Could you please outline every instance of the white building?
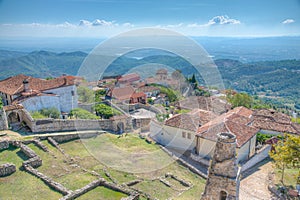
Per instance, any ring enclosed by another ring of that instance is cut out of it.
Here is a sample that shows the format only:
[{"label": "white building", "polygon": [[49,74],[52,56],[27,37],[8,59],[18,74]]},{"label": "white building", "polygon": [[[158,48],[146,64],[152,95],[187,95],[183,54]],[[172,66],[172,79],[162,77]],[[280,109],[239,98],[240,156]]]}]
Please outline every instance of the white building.
[{"label": "white building", "polygon": [[40,110],[44,108],[49,108],[53,107],[57,108],[60,112],[64,112],[68,113],[72,109],[78,107],[77,101],[78,101],[77,93],[76,88],[76,84],[78,80],[78,77],[70,76],[62,76],[54,79],[48,80],[41,79],[23,75],[23,74],[8,78],[4,80],[0,81],[0,95],[2,98],[4,105],[18,104],[22,104],[27,111],[35,111]]}]

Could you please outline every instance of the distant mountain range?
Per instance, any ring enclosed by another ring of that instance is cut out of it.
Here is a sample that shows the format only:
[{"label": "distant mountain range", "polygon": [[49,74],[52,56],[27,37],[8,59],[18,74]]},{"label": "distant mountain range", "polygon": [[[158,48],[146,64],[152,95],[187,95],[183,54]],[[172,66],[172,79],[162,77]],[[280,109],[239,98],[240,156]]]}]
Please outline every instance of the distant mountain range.
[{"label": "distant mountain range", "polygon": [[70,74],[76,74],[81,64],[87,55],[86,53],[82,52],[60,53],[56,53],[48,51],[36,51],[28,53],[13,51],[0,50],[0,77],[1,79],[19,74],[24,74],[43,78],[52,76],[56,77],[62,75],[63,73]]},{"label": "distant mountain range", "polygon": [[[217,59],[215,62],[220,72],[226,87],[254,94],[263,94],[272,98],[279,97],[283,97],[293,103],[299,103],[300,95],[300,60],[263,61],[246,63],[230,59]],[[24,74],[42,78],[59,76],[65,74],[76,75],[82,63],[88,54],[80,51],[65,53],[56,53],[48,51],[36,51],[28,53],[13,51],[0,50],[0,79],[2,79],[19,74]],[[126,73],[134,68],[141,66],[145,67],[145,74],[148,71],[147,64],[154,72],[153,63],[156,63],[180,70],[186,76],[190,76],[197,73],[190,63],[178,56],[166,53],[160,54],[150,53],[150,56],[142,57],[142,54],[133,54],[130,56],[122,56],[115,60],[107,69],[104,75],[116,75]],[[197,75],[198,80],[203,83],[200,75]]]}]

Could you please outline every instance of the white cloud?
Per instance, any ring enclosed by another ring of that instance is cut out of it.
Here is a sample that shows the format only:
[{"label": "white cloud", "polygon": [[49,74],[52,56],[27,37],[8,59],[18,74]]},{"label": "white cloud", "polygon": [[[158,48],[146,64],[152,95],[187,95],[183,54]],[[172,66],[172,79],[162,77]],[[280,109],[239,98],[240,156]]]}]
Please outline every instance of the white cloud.
[{"label": "white cloud", "polygon": [[283,24],[290,24],[295,22],[295,20],[293,19],[287,19],[281,22]]},{"label": "white cloud", "polygon": [[86,20],[80,20],[79,25],[80,26],[88,26],[92,24],[90,21]]},{"label": "white cloud", "polygon": [[97,19],[93,21],[92,24],[94,26],[113,26],[114,25],[114,21],[108,21]]},{"label": "white cloud", "polygon": [[226,15],[222,15],[220,16],[216,16],[209,20],[207,24],[205,25],[221,25],[234,24],[238,24],[242,23],[238,20],[230,18]]},{"label": "white cloud", "polygon": [[128,22],[124,23],[121,25],[124,27],[135,27],[135,25]]},{"label": "white cloud", "polygon": [[96,19],[92,22],[91,22],[87,20],[80,20],[79,22],[79,26],[115,26],[113,25],[117,26],[119,24],[117,24],[113,21],[109,21],[97,19]]}]

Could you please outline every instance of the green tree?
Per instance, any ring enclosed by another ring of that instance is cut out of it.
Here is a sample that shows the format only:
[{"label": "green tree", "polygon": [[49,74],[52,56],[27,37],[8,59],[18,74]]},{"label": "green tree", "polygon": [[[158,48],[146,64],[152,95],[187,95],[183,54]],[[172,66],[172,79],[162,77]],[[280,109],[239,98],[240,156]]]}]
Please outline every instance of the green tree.
[{"label": "green tree", "polygon": [[95,92],[95,102],[100,102],[103,100],[101,98],[106,95],[106,90],[105,89],[101,89],[96,91]]},{"label": "green tree", "polygon": [[94,98],[95,98],[93,90],[89,89],[88,87],[80,86],[77,89],[78,99],[80,102],[85,103],[92,103],[94,102]]},{"label": "green tree", "polygon": [[227,96],[227,100],[230,102],[233,107],[243,106],[247,108],[251,108],[251,107],[253,103],[253,98],[249,95],[245,93],[239,93],[233,94],[229,93]]},{"label": "green tree", "polygon": [[[291,168],[295,169],[300,168],[300,136],[288,134],[285,134],[284,139],[280,141],[274,146],[274,150],[269,153],[271,158],[272,158],[276,167],[281,170],[281,181],[284,185],[283,181],[284,177],[284,172],[286,168]],[[298,177],[299,181],[300,177]]]},{"label": "green tree", "polygon": [[107,105],[102,103],[103,104],[99,104],[95,105],[95,109],[97,116],[101,116],[103,118],[108,119],[113,116],[116,115],[122,115],[120,114],[122,113],[117,110]]},{"label": "green tree", "polygon": [[76,109],[72,109],[69,114],[69,115],[71,118],[82,119],[99,119],[99,117],[93,114],[88,111],[81,108],[74,108]]}]

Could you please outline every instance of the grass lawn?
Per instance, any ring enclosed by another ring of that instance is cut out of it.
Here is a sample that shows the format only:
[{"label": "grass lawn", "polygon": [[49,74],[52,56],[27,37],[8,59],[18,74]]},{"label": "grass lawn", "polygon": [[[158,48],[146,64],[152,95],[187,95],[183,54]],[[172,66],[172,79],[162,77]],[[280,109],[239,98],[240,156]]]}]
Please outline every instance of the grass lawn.
[{"label": "grass lawn", "polygon": [[[284,177],[283,181],[285,186],[290,187],[294,189],[295,189],[296,184],[299,171],[299,169],[285,169],[284,176]],[[278,185],[282,185],[281,180],[281,170],[280,172],[277,168],[275,171],[275,184]]]},{"label": "grass lawn", "polygon": [[[88,172],[84,172],[79,166],[91,171],[95,171],[108,181],[112,181],[105,175],[105,170],[119,184],[125,183],[137,179],[143,179],[143,181],[131,187],[144,191],[157,199],[179,199],[198,200],[204,189],[205,180],[191,172],[186,168],[179,164],[170,157],[155,144],[148,144],[144,139],[140,139],[137,135],[131,134],[121,137],[117,135],[107,134],[102,134],[95,138],[76,140],[61,144],[60,145],[66,154],[70,155],[73,159],[71,163],[65,156],[45,140],[41,142],[49,148],[50,153],[44,152],[33,144],[27,145],[32,149],[43,159],[43,165],[38,168],[39,171],[52,178],[69,189],[74,190],[79,189],[97,178]],[[10,176],[4,178],[0,178],[0,199],[58,199],[63,196],[47,187],[42,181],[27,173],[18,169],[16,173]],[[127,195],[102,187],[97,188],[85,194],[77,199],[102,199],[109,200],[120,199]],[[22,165],[22,154],[17,155],[19,149],[9,148],[11,149],[0,152],[0,163],[10,162],[16,164],[18,168]],[[173,187],[169,188],[158,180],[152,180],[160,177],[164,177],[166,173],[171,173],[186,181],[191,182],[194,187],[188,188],[173,179],[167,178]]]},{"label": "grass lawn", "polygon": [[76,199],[81,200],[89,200],[93,199],[106,200],[120,200],[122,198],[127,196],[127,195],[122,193],[111,190],[104,187],[98,187],[94,189]]}]

